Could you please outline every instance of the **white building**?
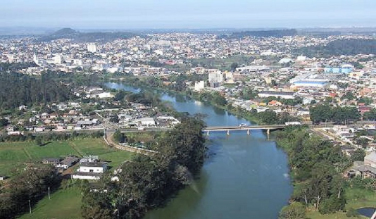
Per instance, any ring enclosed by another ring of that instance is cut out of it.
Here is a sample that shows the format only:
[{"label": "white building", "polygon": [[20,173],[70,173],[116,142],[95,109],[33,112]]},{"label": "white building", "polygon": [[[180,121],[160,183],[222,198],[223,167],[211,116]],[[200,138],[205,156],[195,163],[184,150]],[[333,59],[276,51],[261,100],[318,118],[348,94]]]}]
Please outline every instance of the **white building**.
[{"label": "white building", "polygon": [[293,92],[285,92],[269,91],[262,91],[258,93],[258,96],[262,98],[274,97],[279,98],[277,97],[284,99],[294,99],[295,97],[295,93]]},{"label": "white building", "polygon": [[154,118],[148,117],[144,117],[146,118],[142,118],[135,120],[135,122],[142,126],[146,126],[147,127],[152,126],[156,126],[156,122],[155,122]]},{"label": "white building", "polygon": [[97,46],[93,43],[91,43],[87,45],[87,49],[89,53],[90,52],[95,53],[97,50]]},{"label": "white building", "polygon": [[195,86],[194,90],[196,91],[200,91],[205,88],[205,82],[203,81],[198,81],[200,82],[195,82]]},{"label": "white building", "polygon": [[103,162],[80,162],[80,166],[74,174],[72,174],[72,179],[80,179],[95,180],[99,180],[102,175],[107,169],[107,163]]},{"label": "white building", "polygon": [[219,71],[211,72],[208,74],[208,79],[210,83],[219,83],[223,82],[223,77],[222,73],[218,70]]}]

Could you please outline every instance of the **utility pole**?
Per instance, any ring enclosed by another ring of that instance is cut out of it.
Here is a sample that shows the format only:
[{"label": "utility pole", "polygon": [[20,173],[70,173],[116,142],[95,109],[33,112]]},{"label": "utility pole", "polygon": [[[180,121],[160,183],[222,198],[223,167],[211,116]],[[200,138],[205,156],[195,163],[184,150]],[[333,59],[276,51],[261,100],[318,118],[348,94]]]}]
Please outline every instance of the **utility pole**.
[{"label": "utility pole", "polygon": [[30,215],[32,212],[31,207],[31,203],[29,198],[29,209]]},{"label": "utility pole", "polygon": [[50,187],[48,187],[48,193],[49,201],[51,199],[50,196]]}]

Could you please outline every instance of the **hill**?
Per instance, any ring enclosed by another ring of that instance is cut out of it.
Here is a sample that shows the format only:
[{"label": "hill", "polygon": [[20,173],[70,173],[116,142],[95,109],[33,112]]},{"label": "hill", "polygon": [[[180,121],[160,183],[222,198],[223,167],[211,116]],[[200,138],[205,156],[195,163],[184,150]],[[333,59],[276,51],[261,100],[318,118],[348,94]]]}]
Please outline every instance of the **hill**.
[{"label": "hill", "polygon": [[316,46],[305,47],[297,49],[293,53],[297,55],[302,54],[309,57],[325,57],[345,55],[369,54],[376,54],[376,39],[342,39],[340,40],[336,40],[331,42],[326,45]]},{"label": "hill", "polygon": [[279,30],[263,30],[251,31],[247,31],[235,32],[229,35],[225,35],[219,36],[223,38],[236,39],[246,37],[276,37],[278,38],[286,36],[293,36],[297,35],[297,30],[293,29],[281,29]]},{"label": "hill", "polygon": [[127,39],[138,35],[133,33],[127,32],[90,32],[84,33],[74,30],[70,28],[63,28],[51,34],[43,36],[38,39],[38,41],[48,41],[60,39],[65,38],[71,39],[77,42],[87,42],[100,41],[104,42],[111,41],[117,39]]}]

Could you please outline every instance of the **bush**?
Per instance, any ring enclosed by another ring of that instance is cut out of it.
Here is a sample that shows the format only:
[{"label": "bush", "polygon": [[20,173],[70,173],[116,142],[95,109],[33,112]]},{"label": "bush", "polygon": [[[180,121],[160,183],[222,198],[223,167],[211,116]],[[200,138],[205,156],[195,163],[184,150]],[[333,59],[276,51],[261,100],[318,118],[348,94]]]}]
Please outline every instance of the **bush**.
[{"label": "bush", "polygon": [[358,217],[359,215],[358,211],[357,210],[353,208],[349,208],[347,212],[346,211],[346,216],[349,217]]}]

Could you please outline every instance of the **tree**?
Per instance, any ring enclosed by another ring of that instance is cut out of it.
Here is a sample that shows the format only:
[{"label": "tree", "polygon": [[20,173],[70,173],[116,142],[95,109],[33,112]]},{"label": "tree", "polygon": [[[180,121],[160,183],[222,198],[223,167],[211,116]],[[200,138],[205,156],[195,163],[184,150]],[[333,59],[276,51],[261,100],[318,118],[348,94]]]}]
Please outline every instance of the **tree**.
[{"label": "tree", "polygon": [[1,120],[0,118],[0,128],[1,128],[8,125],[9,123],[7,119],[2,118]]},{"label": "tree", "polygon": [[115,102],[116,101],[120,101],[123,100],[126,95],[126,92],[122,90],[117,93],[116,94],[114,97]]},{"label": "tree", "polygon": [[264,111],[266,112],[261,112],[257,114],[260,119],[261,119],[262,123],[267,124],[278,124],[279,122],[279,120],[277,114],[273,111]]},{"label": "tree", "polygon": [[226,98],[221,95],[220,94],[216,92],[216,93],[213,94],[213,102],[217,105],[221,106],[225,106],[227,103],[227,102]]},{"label": "tree", "polygon": [[329,105],[325,104],[326,105],[321,104],[314,107],[310,107],[309,109],[310,113],[310,118],[311,120],[314,124],[330,120],[332,116],[332,111]]},{"label": "tree", "polygon": [[300,203],[296,202],[294,202],[289,205],[284,207],[283,207],[279,214],[279,219],[305,219],[306,217],[305,207]]},{"label": "tree", "polygon": [[122,143],[124,143],[125,137],[123,133],[122,133],[118,130],[117,129],[113,135],[113,139],[117,142]]},{"label": "tree", "polygon": [[324,200],[320,206],[319,207],[319,211],[322,215],[323,214],[335,213],[336,211],[343,210],[346,203],[346,201],[344,197],[342,196],[339,198],[335,196],[331,196],[330,198]]},{"label": "tree", "polygon": [[237,69],[239,65],[237,64],[239,63],[233,62],[230,67],[230,68],[233,73],[236,69],[236,67]]}]

